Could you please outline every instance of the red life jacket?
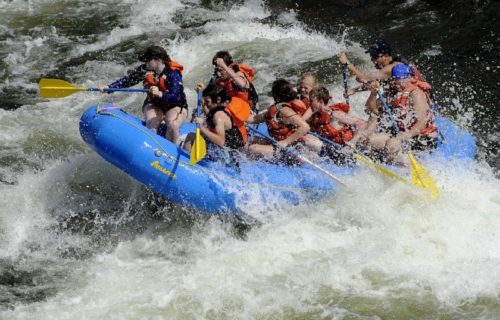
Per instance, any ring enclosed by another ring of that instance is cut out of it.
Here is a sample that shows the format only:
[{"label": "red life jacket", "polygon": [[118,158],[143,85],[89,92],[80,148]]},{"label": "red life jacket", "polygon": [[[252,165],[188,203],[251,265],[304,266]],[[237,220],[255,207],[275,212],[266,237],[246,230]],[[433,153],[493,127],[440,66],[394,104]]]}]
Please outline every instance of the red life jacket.
[{"label": "red life jacket", "polygon": [[407,87],[401,92],[398,95],[390,104],[393,111],[395,120],[398,127],[400,131],[405,131],[410,129],[416,124],[417,120],[414,115],[411,119],[407,119],[410,107],[412,108],[409,103],[408,98],[412,92],[418,88],[422,90],[426,96],[429,109],[430,116],[425,128],[418,134],[421,136],[425,136],[433,132],[437,132],[437,128],[434,122],[434,118],[432,114],[431,106],[432,102],[430,98],[429,93],[431,86],[426,82],[413,79],[408,87]]},{"label": "red life jacket", "polygon": [[[424,77],[421,72],[417,69],[415,65],[411,64],[410,65],[411,70],[412,68],[413,73],[413,77],[415,80],[425,82]],[[430,86],[429,84],[429,89],[426,90],[430,90]]]},{"label": "red life jacket", "polygon": [[301,96],[300,100],[304,103],[307,108],[309,108],[311,105],[310,99],[306,96],[301,97],[303,96]]},{"label": "red life jacket", "polygon": [[309,121],[312,131],[338,144],[344,145],[346,142],[350,141],[353,137],[354,133],[351,127],[347,124],[343,124],[341,129],[337,129],[333,127],[330,123],[332,119],[332,111],[340,111],[348,113],[350,108],[347,103],[337,103],[329,106],[331,110],[330,112],[321,111],[314,113],[311,117]]},{"label": "red life jacket", "polygon": [[[167,76],[164,69],[157,79],[155,78],[155,74],[152,72],[147,73],[144,82],[143,81],[144,88],[148,89],[153,86],[157,86],[162,93],[167,93],[169,90],[167,82],[166,83]],[[172,71],[178,71],[182,74],[184,67],[180,64],[172,60],[171,59],[166,67]],[[148,93],[148,97],[153,100],[159,98]]]},{"label": "red life jacket", "polygon": [[266,122],[268,129],[269,134],[277,141],[281,141],[292,135],[295,130],[295,126],[289,124],[285,124],[280,120],[279,113],[280,109],[284,107],[288,107],[295,111],[300,117],[306,112],[307,108],[303,102],[298,99],[296,99],[289,102],[284,103],[280,103],[272,105],[267,111],[265,116]]}]

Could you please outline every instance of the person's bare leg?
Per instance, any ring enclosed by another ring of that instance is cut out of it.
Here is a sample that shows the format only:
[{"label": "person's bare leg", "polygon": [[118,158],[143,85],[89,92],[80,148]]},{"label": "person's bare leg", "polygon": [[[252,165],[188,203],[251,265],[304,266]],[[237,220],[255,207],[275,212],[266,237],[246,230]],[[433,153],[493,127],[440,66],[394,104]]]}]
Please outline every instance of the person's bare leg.
[{"label": "person's bare leg", "polygon": [[272,145],[254,144],[252,144],[247,147],[247,150],[249,154],[258,155],[262,156],[267,159],[272,159],[274,155],[274,149]]},{"label": "person's bare leg", "polygon": [[147,128],[148,128],[157,134],[157,130],[162,120],[163,116],[163,112],[158,108],[151,104],[148,104],[144,106],[144,111],[143,111]]},{"label": "person's bare leg", "polygon": [[310,135],[305,135],[303,138],[305,146],[310,150],[314,152],[318,153],[320,152],[322,148],[324,143],[318,138]]},{"label": "person's bare leg", "polygon": [[186,138],[183,148],[187,151],[190,152],[193,144],[194,144],[195,137],[195,133],[189,133]]},{"label": "person's bare leg", "polygon": [[187,110],[184,108],[176,107],[167,111],[164,119],[167,127],[166,134],[166,138],[176,144],[179,136],[179,129],[182,124],[187,118]]},{"label": "person's bare leg", "polygon": [[390,138],[391,137],[384,133],[376,133],[378,134],[373,134],[368,137],[367,141],[369,145],[378,150],[384,149],[387,141],[390,139]]}]

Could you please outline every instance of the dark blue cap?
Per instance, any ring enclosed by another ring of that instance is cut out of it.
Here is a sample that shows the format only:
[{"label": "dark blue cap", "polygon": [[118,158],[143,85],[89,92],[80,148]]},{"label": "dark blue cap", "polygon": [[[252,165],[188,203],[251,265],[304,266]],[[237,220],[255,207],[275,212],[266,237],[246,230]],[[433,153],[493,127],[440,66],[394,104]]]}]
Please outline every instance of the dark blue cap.
[{"label": "dark blue cap", "polygon": [[368,48],[369,49],[365,51],[365,53],[369,53],[371,57],[377,57],[384,54],[391,55],[391,48],[389,44],[385,41],[381,40],[379,41],[378,41],[373,45]]},{"label": "dark blue cap", "polygon": [[392,68],[391,75],[392,79],[398,80],[399,79],[404,79],[408,78],[412,76],[412,69],[408,65],[402,64],[397,64]]}]

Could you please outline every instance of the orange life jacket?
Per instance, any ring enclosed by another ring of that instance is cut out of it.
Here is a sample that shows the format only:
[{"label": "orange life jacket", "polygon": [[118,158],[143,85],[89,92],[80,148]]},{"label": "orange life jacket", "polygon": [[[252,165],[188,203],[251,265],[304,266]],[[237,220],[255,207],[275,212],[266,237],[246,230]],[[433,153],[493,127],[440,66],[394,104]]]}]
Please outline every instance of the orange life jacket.
[{"label": "orange life jacket", "polygon": [[268,129],[269,134],[277,141],[281,141],[292,135],[295,130],[295,126],[289,124],[285,124],[281,121],[279,117],[279,113],[280,109],[284,107],[288,107],[295,111],[300,117],[306,112],[307,108],[303,102],[298,99],[296,99],[289,102],[284,103],[280,103],[272,105],[267,111],[265,116],[266,122]]},{"label": "orange life jacket", "polygon": [[[249,88],[242,88],[237,85],[235,85],[232,79],[228,77],[228,79],[217,81],[218,85],[224,88],[227,95],[231,97],[237,97],[246,101],[250,104]],[[232,67],[235,72],[241,71],[251,86],[253,78],[255,73],[253,69],[247,65],[243,64],[233,64],[228,67]]]},{"label": "orange life jacket", "polygon": [[330,112],[321,111],[314,113],[311,117],[309,121],[312,131],[338,144],[344,145],[346,142],[350,141],[353,137],[354,133],[351,127],[344,123],[341,129],[337,129],[333,127],[330,123],[332,119],[332,111],[340,111],[348,113],[350,108],[347,103],[337,103],[329,106],[331,110]]},{"label": "orange life jacket", "polygon": [[[153,86],[157,86],[162,93],[168,92],[168,86],[166,80],[167,76],[163,70],[157,79],[155,78],[155,74],[152,72],[147,73],[143,84],[144,88],[148,89]],[[170,60],[167,66],[168,69],[172,71],[178,71],[182,74],[184,67],[180,64],[172,60]],[[151,99],[158,98],[147,94]]]},{"label": "orange life jacket", "polygon": [[433,132],[437,132],[437,128],[434,122],[434,118],[432,114],[431,106],[432,102],[429,95],[429,91],[432,87],[426,82],[412,79],[411,84],[398,94],[398,95],[390,104],[393,111],[395,120],[398,127],[400,131],[405,131],[410,129],[416,124],[417,120],[414,115],[411,119],[407,119],[408,115],[408,111],[411,107],[409,103],[408,98],[412,92],[418,88],[422,90],[426,96],[429,109],[430,116],[425,128],[418,134],[421,136],[425,136]]},{"label": "orange life jacket", "polygon": [[251,109],[249,103],[242,99],[237,97],[233,97],[226,107],[225,110],[230,116],[232,120],[233,125],[238,128],[238,129],[242,135],[244,143],[247,144],[248,136],[245,124],[245,122],[249,117],[251,113]]}]

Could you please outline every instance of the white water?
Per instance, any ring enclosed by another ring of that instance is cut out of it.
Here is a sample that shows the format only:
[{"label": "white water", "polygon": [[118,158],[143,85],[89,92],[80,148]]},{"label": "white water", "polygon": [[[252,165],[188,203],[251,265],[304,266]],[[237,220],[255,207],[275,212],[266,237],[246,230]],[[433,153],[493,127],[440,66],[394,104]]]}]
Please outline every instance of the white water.
[{"label": "white water", "polygon": [[[263,220],[264,224],[247,232],[246,239],[235,236],[231,225],[215,219],[133,220],[151,210],[146,189],[106,163],[84,146],[78,132],[79,116],[85,108],[101,99],[128,106],[128,111],[137,113],[143,97],[139,94],[103,96],[80,92],[67,98],[34,103],[12,111],[0,110],[0,156],[17,156],[21,161],[0,167],[3,179],[14,184],[0,184],[0,268],[2,284],[0,318],[7,319],[331,319],[436,318],[443,314],[453,317],[495,319],[499,309],[500,277],[500,183],[486,163],[427,165],[443,192],[436,203],[410,186],[393,182],[369,170],[346,180],[351,187],[317,203],[263,213],[257,205],[247,213]],[[117,8],[124,12],[120,26],[100,34],[72,37],[58,32],[58,27],[40,26],[32,30],[45,30],[30,36],[8,37],[4,34],[17,32],[10,25],[1,23],[2,43],[11,53],[2,56],[10,75],[0,88],[25,87],[37,89],[35,77],[58,69],[60,64],[97,50],[108,50],[119,56],[114,46],[142,35],[158,38],[174,59],[186,66],[184,81],[190,104],[194,105],[194,84],[208,79],[212,69],[210,62],[215,50],[226,49],[258,71],[255,84],[259,92],[266,93],[274,79],[300,64],[330,58],[344,48],[344,44],[325,35],[308,31],[295,21],[293,13],[281,14],[280,21],[294,25],[272,26],[257,21],[269,14],[259,1],[249,1],[228,11],[215,11],[191,5],[196,2],[128,0]],[[112,82],[131,66],[121,60],[91,59],[81,65],[69,67],[71,83],[86,86]],[[59,8],[70,13],[110,9],[94,1],[84,5],[71,1],[20,1],[0,2],[1,9],[14,14],[41,15]],[[181,21],[209,21],[200,27],[183,30],[176,21],[179,10],[183,12]],[[363,115],[364,96],[352,98],[355,114]],[[341,100],[342,86],[338,82],[325,84],[334,93],[334,100]],[[12,297],[14,291],[21,297],[33,297],[32,292],[43,292],[43,298],[28,300]],[[17,275],[13,290],[6,285],[9,274]],[[88,222],[64,218],[88,217]],[[185,216],[183,210],[175,209],[174,215]],[[358,46],[353,49],[360,57],[364,54]],[[150,43],[137,40],[143,48]],[[62,56],[60,47],[69,48]],[[261,94],[264,104],[270,98]],[[169,30],[162,36],[158,29]],[[161,211],[168,217],[170,209]]]}]

